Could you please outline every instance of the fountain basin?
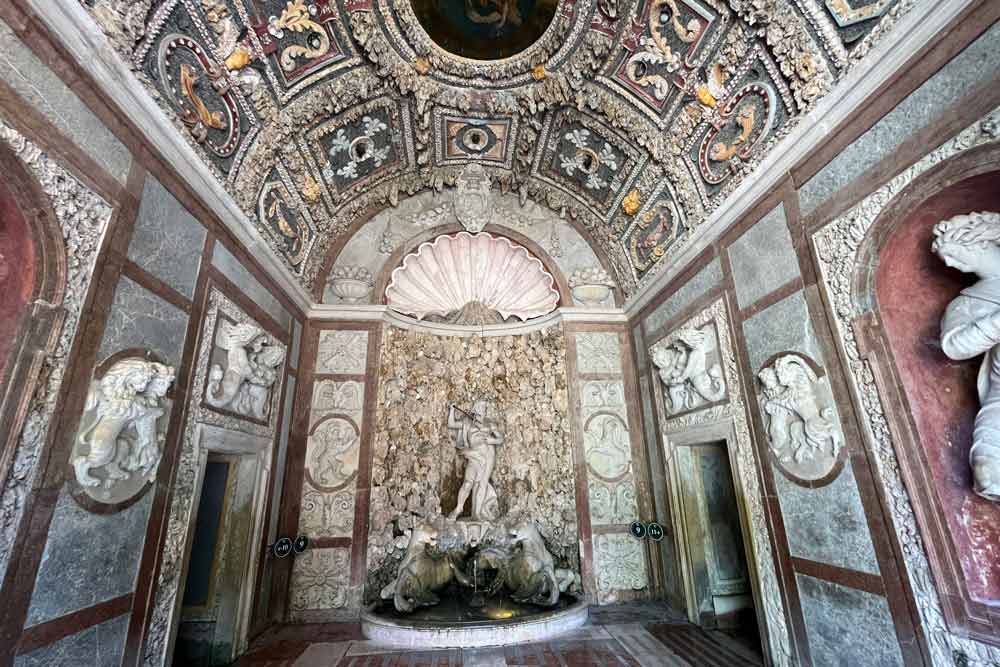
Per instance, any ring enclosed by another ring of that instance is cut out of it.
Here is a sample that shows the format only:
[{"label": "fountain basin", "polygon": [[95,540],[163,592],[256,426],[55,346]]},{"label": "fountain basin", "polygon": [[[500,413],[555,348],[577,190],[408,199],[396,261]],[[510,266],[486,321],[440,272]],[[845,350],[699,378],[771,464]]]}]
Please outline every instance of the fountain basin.
[{"label": "fountain basin", "polygon": [[405,648],[467,648],[502,645],[509,643],[543,641],[584,625],[588,619],[588,604],[564,595],[556,607],[549,608],[517,603],[505,597],[489,599],[481,609],[470,608],[465,601],[446,598],[438,605],[417,610],[409,614],[400,614],[389,604],[363,611],[361,616],[362,632],[366,638],[387,646]]}]

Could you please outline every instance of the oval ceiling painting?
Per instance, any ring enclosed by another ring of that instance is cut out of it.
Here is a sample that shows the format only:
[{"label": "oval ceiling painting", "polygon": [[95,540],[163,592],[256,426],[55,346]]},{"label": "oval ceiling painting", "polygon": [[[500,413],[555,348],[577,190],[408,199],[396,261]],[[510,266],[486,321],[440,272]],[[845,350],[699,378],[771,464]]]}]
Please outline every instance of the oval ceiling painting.
[{"label": "oval ceiling painting", "polygon": [[423,28],[436,43],[448,52],[467,58],[479,60],[495,60],[510,57],[526,49],[542,35],[554,18],[558,0],[411,0],[414,11]]}]

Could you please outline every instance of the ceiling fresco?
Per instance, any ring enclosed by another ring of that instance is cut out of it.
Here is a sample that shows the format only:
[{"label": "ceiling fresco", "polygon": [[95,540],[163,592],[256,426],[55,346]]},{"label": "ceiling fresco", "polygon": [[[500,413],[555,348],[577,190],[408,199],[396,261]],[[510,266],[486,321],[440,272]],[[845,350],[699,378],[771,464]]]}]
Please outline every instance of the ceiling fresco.
[{"label": "ceiling fresco", "polygon": [[695,236],[702,221],[749,175],[772,146],[858,61],[913,0],[236,0],[83,0],[118,52],[158,100],[290,270],[319,301],[333,250],[372,216],[419,192],[451,188],[465,164],[480,163],[498,189],[552,210],[586,232],[625,295],[631,294]]}]

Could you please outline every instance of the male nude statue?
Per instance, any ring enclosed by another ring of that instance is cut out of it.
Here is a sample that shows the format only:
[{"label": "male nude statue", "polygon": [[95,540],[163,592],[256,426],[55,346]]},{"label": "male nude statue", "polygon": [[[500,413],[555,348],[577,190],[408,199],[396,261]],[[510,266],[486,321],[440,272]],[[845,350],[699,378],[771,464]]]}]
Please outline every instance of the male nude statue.
[{"label": "male nude statue", "polygon": [[449,516],[449,520],[456,520],[463,509],[471,493],[472,496],[472,519],[479,521],[488,521],[496,519],[499,514],[496,491],[490,482],[496,459],[496,446],[503,444],[504,440],[493,421],[486,419],[488,404],[485,400],[479,400],[474,403],[471,413],[465,411],[452,404],[449,411],[448,429],[454,431],[455,445],[466,460],[466,464],[463,483],[459,491],[456,507]]}]

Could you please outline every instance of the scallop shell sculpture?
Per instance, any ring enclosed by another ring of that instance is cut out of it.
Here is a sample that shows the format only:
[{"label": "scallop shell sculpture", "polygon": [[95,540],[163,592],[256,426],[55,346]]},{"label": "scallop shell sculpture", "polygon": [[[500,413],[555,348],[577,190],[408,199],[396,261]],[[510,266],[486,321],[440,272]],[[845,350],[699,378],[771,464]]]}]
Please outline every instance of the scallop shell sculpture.
[{"label": "scallop shell sculpture", "polygon": [[485,233],[460,232],[452,235],[443,235],[423,244],[404,258],[401,265],[393,271],[386,290],[387,304],[394,310],[422,320],[431,315],[447,316],[472,303],[478,303],[499,313],[505,319],[514,316],[524,321],[553,312],[559,300],[559,294],[554,287],[554,278],[527,249],[504,238]]}]

